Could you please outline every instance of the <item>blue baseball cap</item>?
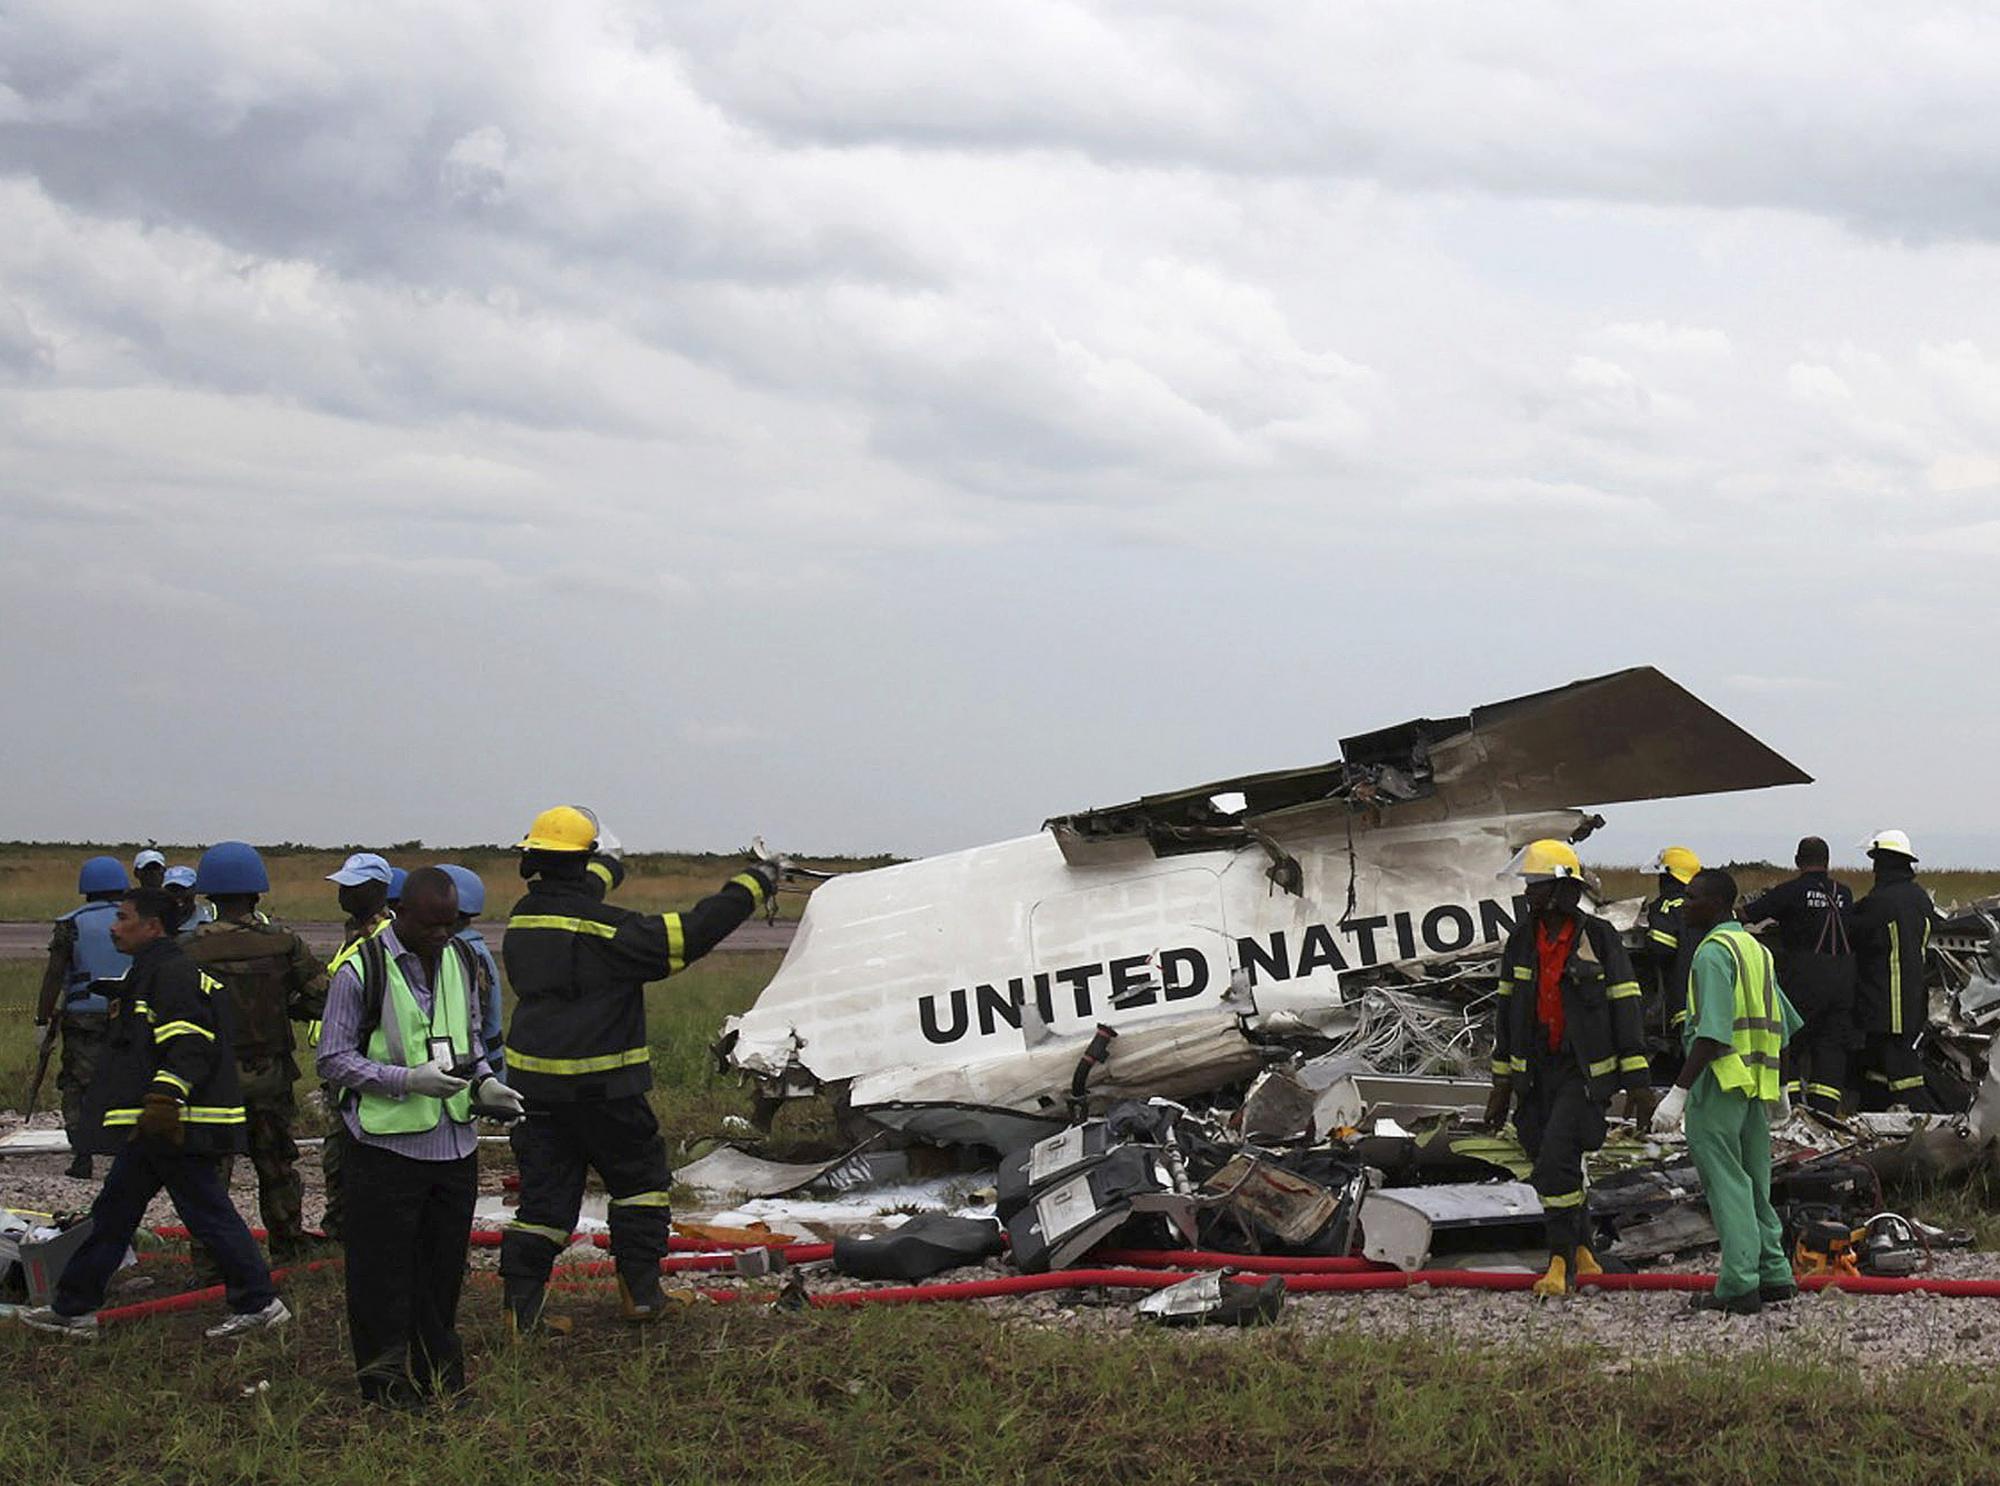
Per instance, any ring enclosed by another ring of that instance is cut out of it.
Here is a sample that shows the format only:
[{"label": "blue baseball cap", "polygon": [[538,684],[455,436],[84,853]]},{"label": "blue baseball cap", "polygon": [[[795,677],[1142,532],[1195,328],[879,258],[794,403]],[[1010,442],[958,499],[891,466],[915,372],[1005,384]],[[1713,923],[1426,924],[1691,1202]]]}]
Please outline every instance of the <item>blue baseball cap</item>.
[{"label": "blue baseball cap", "polygon": [[167,868],[164,874],[163,886],[184,888],[192,890],[196,883],[196,872],[194,868],[186,865],[175,865]]},{"label": "blue baseball cap", "polygon": [[391,868],[384,858],[375,853],[363,852],[350,855],[336,872],[327,875],[326,880],[342,886],[356,886],[366,882],[379,882],[387,886],[392,880]]}]

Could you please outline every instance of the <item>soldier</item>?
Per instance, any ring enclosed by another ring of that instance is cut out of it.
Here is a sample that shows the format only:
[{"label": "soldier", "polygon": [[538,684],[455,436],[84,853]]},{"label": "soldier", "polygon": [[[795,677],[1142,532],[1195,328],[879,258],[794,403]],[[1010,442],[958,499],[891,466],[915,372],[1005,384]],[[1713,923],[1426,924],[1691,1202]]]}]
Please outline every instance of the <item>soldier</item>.
[{"label": "soldier", "polygon": [[[229,993],[238,1076],[245,1111],[248,1153],[257,1176],[260,1209],[273,1259],[297,1257],[308,1244],[302,1216],[303,1188],[295,1166],[298,1154],[292,1131],[297,1112],[294,1089],[298,1076],[292,1023],[310,1021],[322,1013],[328,982],[326,969],[298,934],[258,912],[259,896],[270,889],[267,870],[256,850],[244,842],[221,842],[204,852],[197,874],[197,889],[213,903],[217,916],[185,941],[190,958]],[[225,1183],[234,1158],[223,1157]]]},{"label": "soldier", "polygon": [[161,885],[174,899],[182,914],[178,937],[185,941],[202,925],[214,921],[215,913],[213,905],[196,897],[197,872],[194,868],[183,865],[173,865],[166,868]]},{"label": "soldier", "polygon": [[164,884],[164,875],[168,867],[164,855],[154,847],[150,846],[136,853],[132,865],[133,877],[139,886],[150,889],[160,889]]},{"label": "soldier", "polygon": [[56,919],[36,1012],[36,1025],[61,1032],[61,1059],[57,1078],[66,1135],[74,1156],[66,1174],[86,1180],[94,1174],[85,1136],[84,1098],[101,1055],[108,1027],[106,987],[114,988],[126,976],[130,959],[116,948],[110,933],[118,902],[128,885],[124,867],[115,858],[100,855],[85,862],[79,871],[78,890],[86,902]]},{"label": "soldier", "polygon": [[[364,941],[381,932],[391,921],[388,899],[393,872],[389,864],[377,853],[361,852],[347,856],[340,869],[325,878],[338,886],[337,900],[344,914],[342,947],[327,967],[330,975],[338,972]],[[344,1165],[351,1138],[344,1121],[338,1117],[339,1095],[331,1084],[322,1083],[322,1094],[329,1111],[333,1113],[321,1150],[321,1166],[324,1180],[325,1206],[321,1228],[328,1240],[343,1240],[345,1210]],[[319,1029],[316,1024],[309,1035],[316,1045],[319,1039]]]},{"label": "soldier", "polygon": [[459,910],[455,938],[464,943],[473,955],[481,1043],[494,1078],[505,1078],[500,971],[475,921],[485,905],[484,881],[472,870],[456,864],[444,864],[440,869],[455,882]]}]

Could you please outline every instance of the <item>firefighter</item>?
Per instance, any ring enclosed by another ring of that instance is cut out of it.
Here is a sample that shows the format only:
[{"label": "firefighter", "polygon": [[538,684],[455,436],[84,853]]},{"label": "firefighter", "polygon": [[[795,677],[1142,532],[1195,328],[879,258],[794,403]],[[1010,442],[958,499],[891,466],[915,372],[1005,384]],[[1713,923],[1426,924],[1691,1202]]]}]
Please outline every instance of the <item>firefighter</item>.
[{"label": "firefighter", "polygon": [[1500,876],[1525,878],[1528,910],[1502,950],[1493,1068],[1494,1089],[1485,1115],[1489,1128],[1500,1129],[1512,1105],[1522,1146],[1534,1162],[1531,1179],[1545,1210],[1550,1259],[1546,1273],[1532,1288],[1538,1297],[1566,1294],[1573,1279],[1602,1272],[1587,1242],[1583,1158],[1605,1141],[1607,1106],[1618,1089],[1629,1090],[1635,1102],[1644,1100],[1649,1070],[1641,1022],[1641,992],[1616,929],[1582,908],[1585,885],[1576,851],[1561,840],[1543,839],[1525,846]]},{"label": "firefighter", "polygon": [[459,911],[454,938],[464,943],[473,955],[481,1042],[493,1077],[505,1079],[502,1021],[501,979],[499,969],[475,921],[484,908],[485,891],[482,879],[472,870],[452,863],[439,868],[451,878],[456,888]]},{"label": "firefighter", "polygon": [[1680,1026],[1683,1015],[1691,944],[1683,944],[1682,915],[1686,886],[1702,866],[1694,851],[1682,846],[1665,846],[1647,869],[1655,875],[1655,892],[1642,909],[1632,954],[1633,966],[1643,994],[1643,1023],[1654,1075],[1660,1083],[1670,1082],[1682,1063]]},{"label": "firefighter", "polygon": [[[273,1259],[298,1258],[308,1243],[302,1214],[303,1186],[296,1169],[298,1150],[292,1128],[297,1116],[294,1022],[311,1022],[322,1014],[328,982],[326,968],[298,934],[259,913],[259,899],[271,886],[261,855],[246,842],[228,841],[211,846],[200,859],[195,886],[214,905],[216,917],[183,941],[194,963],[228,990],[239,1086],[246,1113],[246,1146],[257,1180],[259,1206]],[[228,1181],[234,1157],[223,1157],[223,1180]],[[205,1256],[197,1249],[197,1280]]]},{"label": "firefighter", "polygon": [[[352,853],[327,880],[337,885],[337,901],[344,915],[342,945],[327,967],[329,975],[336,974],[363,941],[381,933],[391,921],[388,902],[393,870],[384,858],[373,852]],[[321,1150],[321,1167],[324,1181],[325,1207],[321,1225],[324,1235],[333,1242],[342,1240],[345,1214],[344,1162],[352,1141],[344,1120],[331,1119]],[[331,1084],[322,1083],[322,1097],[329,1111],[337,1114],[340,1096]],[[309,1041],[317,1048],[321,1029],[316,1023],[309,1031]]]},{"label": "firefighter", "polygon": [[1927,1089],[1916,1045],[1929,1017],[1924,956],[1936,914],[1931,898],[1915,878],[1916,857],[1906,832],[1885,829],[1869,839],[1865,847],[1874,867],[1874,885],[1848,915],[1847,926],[1857,959],[1856,1018],[1862,1038],[1862,1107],[1878,1111],[1902,1104],[1913,1112],[1938,1112],[1939,1105]]},{"label": "firefighter", "polygon": [[111,1002],[107,1045],[89,1091],[87,1148],[114,1157],[91,1211],[92,1230],[63,1268],[51,1305],[21,1312],[24,1324],[80,1340],[95,1340],[98,1309],[152,1198],[164,1187],[183,1221],[222,1261],[232,1314],[204,1333],[219,1340],[284,1325],[291,1315],[273,1287],[268,1267],[219,1177],[214,1156],[243,1148],[244,1111],[238,1095],[228,999],[192,962],[175,938],[179,909],[163,889],[134,888],[123,895],[110,931],[118,951],[132,957],[130,970]]},{"label": "firefighter", "polygon": [[1771,1203],[1771,1119],[1789,1115],[1780,1069],[1784,1046],[1801,1022],[1781,990],[1773,957],[1735,919],[1736,883],[1728,873],[1712,869],[1698,873],[1689,888],[1684,911],[1688,935],[1698,940],[1692,956],[1684,1036],[1688,1055],[1674,1086],[1654,1110],[1651,1127],[1656,1134],[1671,1133],[1685,1121],[1689,1153],[1701,1176],[1704,1197],[1721,1240],[1721,1262],[1714,1291],[1691,1296],[1691,1309],[1754,1315],[1764,1304],[1788,1302],[1797,1294],[1783,1240],[1783,1227]]},{"label": "firefighter", "polygon": [[1854,1044],[1853,1007],[1856,983],[1856,962],[1845,919],[1853,909],[1853,893],[1829,874],[1830,849],[1823,838],[1807,837],[1800,840],[1794,857],[1799,874],[1744,904],[1740,917],[1743,924],[1775,923],[1778,939],[1776,965],[1784,991],[1804,1023],[1793,1041],[1788,1097],[1828,1116],[1838,1116],[1845,1096],[1848,1060]]},{"label": "firefighter", "polygon": [[527,894],[513,907],[501,951],[516,1003],[507,1038],[509,1083],[523,1095],[527,1110],[510,1137],[520,1176],[520,1205],[502,1240],[501,1264],[507,1320],[517,1335],[553,1326],[542,1317],[543,1292],[554,1260],[570,1239],[589,1169],[595,1169],[610,1193],[610,1241],[624,1318],[637,1322],[656,1320],[663,1310],[658,1264],[668,1248],[670,1171],[655,1117],[645,1096],[651,1077],[643,991],[646,983],[671,976],[706,953],[769,900],[785,867],[781,857],[758,861],[686,912],[639,913],[608,905],[589,867],[602,838],[595,816],[576,806],[555,806],[537,815],[519,846]]},{"label": "firefighter", "polygon": [[84,1112],[85,1095],[102,1052],[108,1027],[107,992],[114,992],[130,966],[129,958],[116,948],[109,929],[117,914],[117,902],[128,887],[125,867],[115,858],[98,855],[81,864],[77,887],[85,902],[56,919],[36,1011],[36,1026],[53,1029],[62,1039],[57,1081],[66,1136],[73,1155],[66,1175],[87,1180],[92,1174]]}]

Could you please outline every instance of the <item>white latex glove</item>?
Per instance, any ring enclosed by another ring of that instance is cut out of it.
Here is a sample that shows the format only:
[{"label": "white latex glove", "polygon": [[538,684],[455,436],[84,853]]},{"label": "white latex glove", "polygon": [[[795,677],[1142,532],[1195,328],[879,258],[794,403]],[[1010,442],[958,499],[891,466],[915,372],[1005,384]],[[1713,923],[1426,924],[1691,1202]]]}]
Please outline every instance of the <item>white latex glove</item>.
[{"label": "white latex glove", "polygon": [[409,1069],[406,1082],[406,1094],[434,1098],[446,1098],[465,1089],[469,1081],[452,1075],[442,1063],[435,1061]]},{"label": "white latex glove", "polygon": [[1676,1133],[1682,1128],[1687,1091],[1676,1085],[1660,1101],[1653,1115],[1650,1128],[1653,1134],[1665,1134]]},{"label": "white latex glove", "polygon": [[1788,1090],[1781,1086],[1779,1096],[1771,1115],[1771,1123],[1775,1125],[1784,1123],[1792,1117],[1793,1109],[1789,1096]]},{"label": "white latex glove", "polygon": [[524,1113],[525,1107],[523,1097],[519,1092],[503,1083],[496,1077],[489,1076],[476,1087],[474,1103],[481,1111],[499,1111],[518,1115]]}]

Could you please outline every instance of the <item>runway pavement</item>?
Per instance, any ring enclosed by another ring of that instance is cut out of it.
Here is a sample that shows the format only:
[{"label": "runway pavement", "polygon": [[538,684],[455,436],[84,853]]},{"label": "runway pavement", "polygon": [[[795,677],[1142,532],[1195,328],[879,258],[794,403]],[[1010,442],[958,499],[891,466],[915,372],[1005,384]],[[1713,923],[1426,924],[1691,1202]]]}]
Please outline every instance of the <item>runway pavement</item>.
[{"label": "runway pavement", "polygon": [[[718,947],[717,953],[736,952],[782,951],[790,945],[797,923],[787,919],[771,925],[757,917],[742,926]],[[39,958],[45,954],[51,933],[50,923],[0,921],[0,958]],[[338,948],[342,935],[341,925],[335,922],[301,922],[293,925],[316,951],[329,955]],[[478,926],[496,952],[504,929],[503,921],[480,921]]]}]

